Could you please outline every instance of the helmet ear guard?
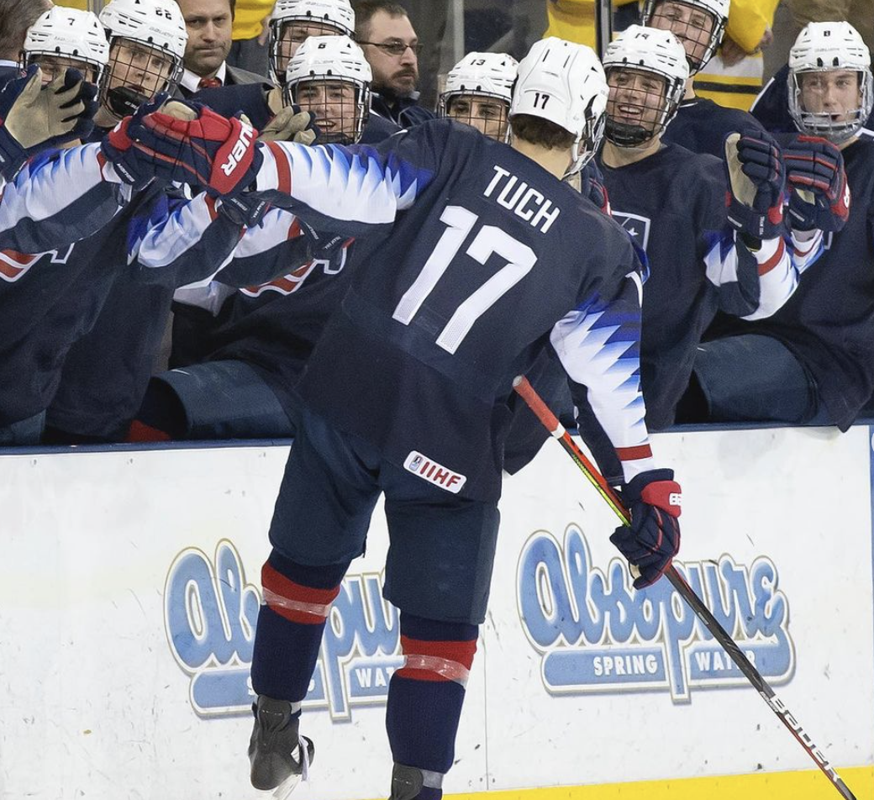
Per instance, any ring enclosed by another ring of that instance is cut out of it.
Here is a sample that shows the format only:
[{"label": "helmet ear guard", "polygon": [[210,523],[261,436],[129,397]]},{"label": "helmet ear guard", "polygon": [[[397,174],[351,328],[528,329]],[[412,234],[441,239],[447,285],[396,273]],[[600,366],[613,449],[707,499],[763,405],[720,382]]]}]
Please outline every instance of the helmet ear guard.
[{"label": "helmet ear guard", "polygon": [[[802,30],[790,51],[788,85],[788,102],[789,112],[798,130],[806,134],[826,138],[834,144],[841,144],[853,138],[866,123],[874,106],[870,52],[856,29],[847,22],[811,22]],[[851,71],[857,73],[860,97],[858,106],[840,115],[829,112],[816,112],[805,110],[801,99],[803,75],[830,72],[836,70]],[[844,120],[835,119],[836,116],[847,116]]]}]

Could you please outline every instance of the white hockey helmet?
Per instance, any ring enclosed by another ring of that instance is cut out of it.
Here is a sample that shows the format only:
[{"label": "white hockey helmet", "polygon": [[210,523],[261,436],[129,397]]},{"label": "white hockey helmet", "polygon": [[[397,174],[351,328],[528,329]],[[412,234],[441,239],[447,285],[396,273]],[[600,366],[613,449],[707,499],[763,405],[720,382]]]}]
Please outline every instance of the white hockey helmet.
[{"label": "white hockey helmet", "polygon": [[354,37],[355,15],[349,0],[277,0],[272,11],[269,26],[270,30],[269,63],[272,80],[280,84],[284,81],[286,64],[292,53],[283,51],[282,38],[286,26],[295,23],[303,25],[317,25],[323,28],[323,35],[330,35],[333,30],[339,35]]},{"label": "white hockey helmet", "polygon": [[[824,137],[836,144],[840,144],[852,138],[866,123],[871,113],[874,102],[872,87],[871,57],[868,48],[860,35],[852,25],[844,21],[837,22],[811,22],[800,33],[791,49],[789,58],[788,95],[789,111],[798,129],[805,134]],[[825,72],[833,70],[855,71],[859,77],[860,102],[857,108],[850,110],[845,121],[836,121],[832,113],[807,111],[802,107],[799,74]]]},{"label": "white hockey helmet", "polygon": [[59,6],[54,6],[41,15],[27,31],[22,56],[22,63],[25,68],[34,62],[38,62],[40,56],[50,56],[74,59],[89,64],[94,70],[93,76],[85,76],[91,83],[97,83],[108,61],[109,47],[104,31],[96,15],[90,12]]},{"label": "white hockey helmet", "polygon": [[517,81],[514,87],[509,114],[511,120],[518,115],[528,115],[547,120],[570,132],[575,138],[572,150],[572,163],[567,175],[580,171],[596,151],[602,137],[608,91],[603,68],[592,48],[553,37],[536,41],[519,65]]},{"label": "white hockey helmet", "polygon": [[[323,129],[319,143],[355,143],[360,139],[370,111],[372,71],[360,47],[347,36],[329,36],[308,37],[288,63],[284,91],[285,103],[290,104],[301,104],[300,89],[302,84],[314,82],[343,82],[352,84],[355,88],[355,117],[353,125],[348,125],[346,120],[330,120],[339,130],[335,133]],[[311,107],[306,109],[315,112],[319,123],[319,112]],[[353,133],[345,133],[351,127]]]},{"label": "white hockey helmet", "polygon": [[453,97],[464,94],[491,97],[511,103],[513,85],[517,77],[518,63],[512,56],[502,53],[490,53],[470,52],[450,70],[447,76],[444,90],[440,96],[438,112],[443,117]]},{"label": "white hockey helmet", "polygon": [[[685,84],[690,73],[684,47],[670,30],[631,25],[608,46],[603,62],[609,85],[611,73],[615,70],[631,70],[655,75],[663,81],[664,89],[658,97],[646,92],[638,104],[633,96],[623,100],[623,105],[640,105],[640,113],[635,114],[639,122],[623,122],[617,118],[615,103],[608,101],[605,137],[619,147],[634,147],[662,133],[676,113],[685,92]],[[621,90],[611,88],[611,93]]]},{"label": "white hockey helmet", "polygon": [[[709,15],[713,21],[702,55],[694,60],[687,55],[692,76],[696,74],[713,57],[723,38],[730,8],[730,0],[669,0],[669,1],[701,10]],[[667,0],[645,0],[641,18],[643,26],[650,27],[658,5]],[[690,35],[689,24],[679,23],[671,29],[681,41],[685,40],[696,41],[704,43],[700,38]]]}]

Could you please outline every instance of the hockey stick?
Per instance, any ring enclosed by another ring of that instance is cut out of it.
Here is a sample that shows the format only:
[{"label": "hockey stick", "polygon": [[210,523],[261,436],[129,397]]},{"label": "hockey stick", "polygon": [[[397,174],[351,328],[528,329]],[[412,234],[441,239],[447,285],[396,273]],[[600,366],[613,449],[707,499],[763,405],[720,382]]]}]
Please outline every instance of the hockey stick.
[{"label": "hockey stick", "polygon": [[[683,598],[772,710],[789,730],[845,800],[856,800],[855,796],[838,775],[825,756],[802,728],[788,708],[777,696],[775,692],[674,566],[670,564],[665,575],[679,595]],[[620,499],[571,437],[524,376],[518,376],[513,383],[514,390],[519,394],[542,424],[561,445],[625,525],[630,525],[630,515]]]}]

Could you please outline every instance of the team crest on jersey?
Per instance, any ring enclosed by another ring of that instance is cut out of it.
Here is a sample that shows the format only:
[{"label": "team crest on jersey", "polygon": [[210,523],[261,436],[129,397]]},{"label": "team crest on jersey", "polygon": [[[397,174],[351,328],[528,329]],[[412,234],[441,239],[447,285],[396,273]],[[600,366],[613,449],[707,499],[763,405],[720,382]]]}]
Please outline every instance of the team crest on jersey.
[{"label": "team crest on jersey", "polygon": [[9,282],[17,281],[39,260],[48,255],[51,264],[66,265],[75,245],[71,244],[62,250],[53,250],[35,254],[25,254],[9,249],[0,251],[0,279]]},{"label": "team crest on jersey", "polygon": [[407,470],[440,488],[455,494],[459,492],[466,482],[466,476],[455,472],[441,465],[424,455],[412,450],[405,460],[404,466]]},{"label": "team crest on jersey", "polygon": [[647,249],[650,226],[650,219],[636,214],[614,210],[613,208],[612,214],[613,218],[625,229],[632,238],[635,244],[644,250]]}]

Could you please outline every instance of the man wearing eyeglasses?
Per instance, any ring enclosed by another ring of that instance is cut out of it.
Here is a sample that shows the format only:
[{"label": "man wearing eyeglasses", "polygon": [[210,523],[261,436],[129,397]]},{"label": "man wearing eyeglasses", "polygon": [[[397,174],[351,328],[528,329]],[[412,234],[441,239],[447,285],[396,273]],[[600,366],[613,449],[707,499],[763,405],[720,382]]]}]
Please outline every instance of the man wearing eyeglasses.
[{"label": "man wearing eyeglasses", "polygon": [[405,9],[401,5],[385,0],[367,0],[355,5],[356,21],[356,39],[362,48],[373,74],[371,111],[404,127],[409,127],[435,117],[434,113],[418,105],[419,94],[416,90],[419,81],[418,60],[421,45]]}]

